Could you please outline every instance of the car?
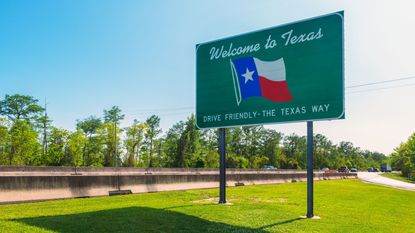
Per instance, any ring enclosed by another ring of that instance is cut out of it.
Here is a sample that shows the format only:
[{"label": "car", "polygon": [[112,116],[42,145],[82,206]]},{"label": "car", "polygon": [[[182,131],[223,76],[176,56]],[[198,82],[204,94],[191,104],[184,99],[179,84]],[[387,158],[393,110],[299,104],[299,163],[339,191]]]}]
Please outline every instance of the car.
[{"label": "car", "polygon": [[337,172],[338,171],[340,173],[348,173],[350,170],[345,166],[338,168]]},{"label": "car", "polygon": [[357,172],[357,168],[352,168],[351,167],[350,172]]},{"label": "car", "polygon": [[374,169],[370,167],[369,169],[368,167],[368,172],[374,172]]},{"label": "car", "polygon": [[263,169],[268,170],[276,170],[276,168],[274,166],[270,165],[265,165],[263,168]]},{"label": "car", "polygon": [[329,168],[325,167],[324,167],[320,169],[322,170],[320,171],[326,171],[331,170]]}]

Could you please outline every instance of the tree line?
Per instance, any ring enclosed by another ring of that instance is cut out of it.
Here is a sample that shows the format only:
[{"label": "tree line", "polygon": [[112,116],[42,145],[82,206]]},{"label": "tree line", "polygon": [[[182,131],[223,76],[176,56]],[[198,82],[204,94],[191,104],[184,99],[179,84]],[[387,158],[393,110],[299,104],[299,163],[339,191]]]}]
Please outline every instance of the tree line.
[{"label": "tree line", "polygon": [[[122,128],[119,123],[124,119],[121,109],[117,106],[104,110],[101,117],[91,116],[76,121],[76,130],[71,131],[53,126],[52,121],[48,116],[45,109],[40,105],[38,100],[30,96],[16,94],[5,96],[0,102],[0,165],[15,166],[82,166],[107,167],[115,165],[129,167],[172,167],[215,168],[219,167],[218,143],[218,131],[211,129],[201,130],[196,127],[194,114],[181,121],[177,122],[164,133],[160,127],[160,117],[153,115],[142,121],[135,120],[130,126]],[[247,126],[226,129],[227,153],[227,166],[231,168],[260,168],[266,165],[272,165],[278,168],[287,169],[306,169],[306,137],[295,134],[285,135],[275,130],[265,128],[261,126]],[[325,167],[335,169],[341,166],[355,167],[361,169],[366,169],[370,167],[377,167],[388,159],[384,154],[361,149],[346,141],[335,144],[322,134],[315,134],[314,139],[314,165],[316,170]]]},{"label": "tree line", "polygon": [[410,179],[415,181],[415,133],[413,133],[408,139],[407,141],[400,144],[391,155],[391,161],[393,169],[399,170],[401,171],[403,176],[410,178]]}]

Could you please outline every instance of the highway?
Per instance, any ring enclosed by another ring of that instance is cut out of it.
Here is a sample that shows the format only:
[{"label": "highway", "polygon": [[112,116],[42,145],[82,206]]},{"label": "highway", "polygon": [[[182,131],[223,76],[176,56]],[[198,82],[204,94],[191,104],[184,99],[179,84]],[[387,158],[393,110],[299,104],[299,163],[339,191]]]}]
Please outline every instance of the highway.
[{"label": "highway", "polygon": [[415,193],[415,184],[401,181],[381,176],[380,173],[374,172],[358,172],[358,178],[363,181],[369,183],[371,183],[381,185],[405,190],[414,191]]}]

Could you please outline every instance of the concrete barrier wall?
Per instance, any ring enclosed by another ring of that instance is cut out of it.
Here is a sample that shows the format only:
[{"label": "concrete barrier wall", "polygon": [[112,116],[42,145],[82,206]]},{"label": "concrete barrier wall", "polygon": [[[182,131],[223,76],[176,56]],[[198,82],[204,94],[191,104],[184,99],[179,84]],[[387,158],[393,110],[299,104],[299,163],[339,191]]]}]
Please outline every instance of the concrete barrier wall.
[{"label": "concrete barrier wall", "polygon": [[[40,166],[36,167],[26,166],[19,167],[15,166],[0,166],[0,175],[31,175],[35,174],[40,175],[48,175],[52,174],[57,175],[71,175],[79,173],[82,174],[95,174],[99,175],[104,174],[141,174],[156,173],[160,174],[183,173],[218,173],[218,169],[200,168],[133,168],[123,167],[119,168],[107,167],[98,168],[94,167],[55,167],[51,166],[45,167]],[[279,173],[285,173],[289,172],[296,173],[305,173],[305,170],[287,169],[270,170],[254,169],[238,169],[228,168],[226,173],[260,173],[266,172]]]},{"label": "concrete barrier wall", "polygon": [[[72,198],[102,196],[109,195],[109,191],[122,190],[129,190],[133,193],[154,192],[161,191],[195,189],[206,188],[215,188],[219,186],[219,174],[218,169],[138,169],[131,168],[123,169],[102,168],[104,169],[92,168],[87,168],[77,169],[76,174],[73,168],[46,168],[0,167],[0,203],[7,203],[67,198]],[[258,170],[231,169],[227,171],[227,186],[265,184],[271,184],[306,181],[306,175],[305,171],[298,171],[280,170],[274,171]],[[354,173],[325,173],[315,172],[314,177],[315,180],[323,180],[353,178],[358,176]]]}]

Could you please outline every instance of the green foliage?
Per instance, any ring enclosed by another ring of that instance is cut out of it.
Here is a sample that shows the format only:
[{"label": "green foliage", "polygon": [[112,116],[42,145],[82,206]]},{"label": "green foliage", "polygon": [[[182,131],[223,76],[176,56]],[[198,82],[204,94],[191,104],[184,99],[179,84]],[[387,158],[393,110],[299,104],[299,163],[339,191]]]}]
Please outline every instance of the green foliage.
[{"label": "green foliage", "polygon": [[192,114],[185,123],[184,131],[183,131],[179,140],[179,156],[182,160],[178,163],[183,167],[204,167],[205,163],[204,158],[201,157],[201,148],[200,139],[201,135],[195,124],[195,118],[193,114]]},{"label": "green foliage", "polygon": [[77,122],[76,126],[78,130],[81,130],[89,137],[97,133],[98,129],[101,127],[102,123],[101,119],[100,118],[93,116],[91,116],[83,120],[77,120]]},{"label": "green foliage", "polygon": [[76,125],[78,130],[82,130],[84,132],[88,139],[83,149],[83,159],[84,157],[83,166],[93,166],[98,167],[103,166],[103,158],[105,139],[104,135],[101,133],[106,131],[101,128],[103,128],[103,124],[100,118],[93,116],[91,116],[83,120],[78,120]]},{"label": "green foliage", "polygon": [[114,106],[110,108],[112,109],[106,110],[104,110],[104,122],[107,123],[112,122],[116,124],[119,124],[121,120],[123,120],[125,116],[124,114],[121,114],[121,110],[118,106]]},{"label": "green foliage", "polygon": [[283,152],[285,156],[285,163],[283,167],[285,167],[289,169],[304,169],[306,166],[306,137],[304,136],[299,136],[295,134],[292,134],[285,137],[284,140],[283,144],[284,148]]},{"label": "green foliage", "polygon": [[153,115],[146,119],[146,121],[147,127],[145,133],[146,144],[148,160],[148,165],[149,167],[153,167],[153,161],[154,163],[153,155],[155,151],[154,141],[155,141],[158,136],[161,132],[160,125],[160,119],[157,115]]},{"label": "green foliage", "polygon": [[252,164],[252,168],[260,169],[261,168],[268,164],[269,164],[269,158],[265,156],[256,156],[253,160]]},{"label": "green foliage", "polygon": [[[104,143],[103,152],[103,165],[106,166],[114,166],[115,158],[114,159],[115,149],[115,141],[113,140],[116,140],[116,144],[117,148],[121,148],[120,147],[121,142],[119,134],[123,131],[121,128],[117,128],[116,136],[114,136],[115,131],[114,127],[116,126],[112,123],[104,123],[100,129],[99,130],[99,134],[102,138]],[[118,164],[121,164],[121,150],[117,150],[116,159],[118,160]]]},{"label": "green foliage", "polygon": [[121,163],[121,158],[120,154],[122,153],[118,150],[120,147],[120,139],[119,134],[123,131],[117,127],[121,120],[123,120],[125,115],[121,114],[121,110],[118,106],[114,106],[108,110],[104,110],[104,123],[102,132],[104,133],[103,137],[105,141],[104,158],[104,166],[116,166]]},{"label": "green foliage", "polygon": [[179,121],[179,122],[173,125],[167,132],[165,137],[163,146],[163,150],[166,155],[165,163],[165,167],[178,167],[182,164],[184,163],[183,160],[182,153],[179,153],[179,148],[180,140],[181,136],[184,131],[185,125],[183,121]]},{"label": "green foliage", "polygon": [[87,144],[87,139],[85,135],[82,131],[78,130],[68,135],[67,146],[65,156],[65,165],[70,166],[81,166],[83,163],[84,158],[83,157],[84,153],[83,152],[83,147],[84,149],[86,142]]},{"label": "green foliage", "polygon": [[215,150],[203,150],[201,154],[201,158],[204,158],[204,167],[211,168],[218,168],[219,166],[219,155],[217,151]]},{"label": "green foliage", "polygon": [[35,119],[45,110],[37,104],[38,100],[33,98],[32,96],[28,96],[16,94],[14,95],[6,95],[4,100],[0,100],[0,115],[7,116],[10,121],[14,122],[20,120],[25,120],[29,121]]},{"label": "green foliage", "polygon": [[228,168],[249,168],[249,161],[247,158],[240,156],[229,154],[226,159],[226,164]]},{"label": "green foliage", "polygon": [[16,119],[11,128],[9,132],[9,137],[10,141],[9,147],[10,149],[8,161],[7,165],[42,165],[40,156],[41,146],[37,139],[39,134],[32,128],[31,123],[26,120]]},{"label": "green foliage", "polygon": [[278,160],[278,155],[281,151],[280,142],[281,144],[282,138],[282,134],[274,130],[270,129],[271,130],[264,130],[263,150],[264,150],[262,154],[266,156],[268,160],[267,159],[267,164],[275,167],[279,167]]},{"label": "green foliage", "polygon": [[[0,165],[92,166],[115,166],[115,159],[119,165],[135,167],[196,167],[215,168],[219,166],[218,142],[218,130],[209,129],[199,130],[195,124],[195,115],[191,115],[184,121],[180,121],[175,124],[163,135],[160,126],[160,116],[152,115],[143,122],[136,122],[122,130],[119,125],[124,118],[122,111],[117,105],[103,112],[102,118],[91,116],[76,122],[76,132],[71,132],[66,130],[53,127],[43,108],[38,105],[38,101],[31,96],[15,95],[6,95],[4,100],[0,100],[0,138]],[[306,165],[306,137],[294,134],[285,135],[272,129],[268,129],[261,126],[246,126],[226,129],[226,140],[227,166],[235,168],[261,168],[265,165],[272,165],[281,169],[304,169]],[[406,175],[414,177],[415,152],[413,135],[410,140],[398,147],[391,159],[378,152],[363,151],[349,142],[341,142],[336,145],[323,135],[318,134],[314,136],[314,169],[325,167],[335,169],[341,166],[356,167],[364,170],[368,167],[379,167],[381,163],[391,162]]]},{"label": "green foliage", "polygon": [[144,143],[144,134],[147,130],[148,127],[146,123],[142,122],[142,123],[135,121],[134,124],[126,129],[126,138],[124,142],[127,155],[126,164],[126,166],[133,167],[137,166],[142,163],[142,156],[141,158],[142,147]]},{"label": "green foliage", "polygon": [[407,177],[412,180],[415,180],[415,133],[413,133],[408,139],[405,143],[401,143],[401,145],[395,149],[394,153],[392,153],[391,157],[392,167],[397,170],[401,171],[403,176]]},{"label": "green foliage", "polygon": [[49,147],[45,158],[44,159],[44,164],[50,166],[61,166],[66,165],[65,162],[65,153],[67,149],[68,145],[68,137],[70,133],[66,130],[53,127],[50,132],[50,134],[48,140]]},{"label": "green foliage", "polygon": [[9,150],[9,144],[10,140],[9,131],[10,123],[7,119],[3,118],[0,117],[0,165],[9,164],[7,163],[9,154],[8,152]]}]

